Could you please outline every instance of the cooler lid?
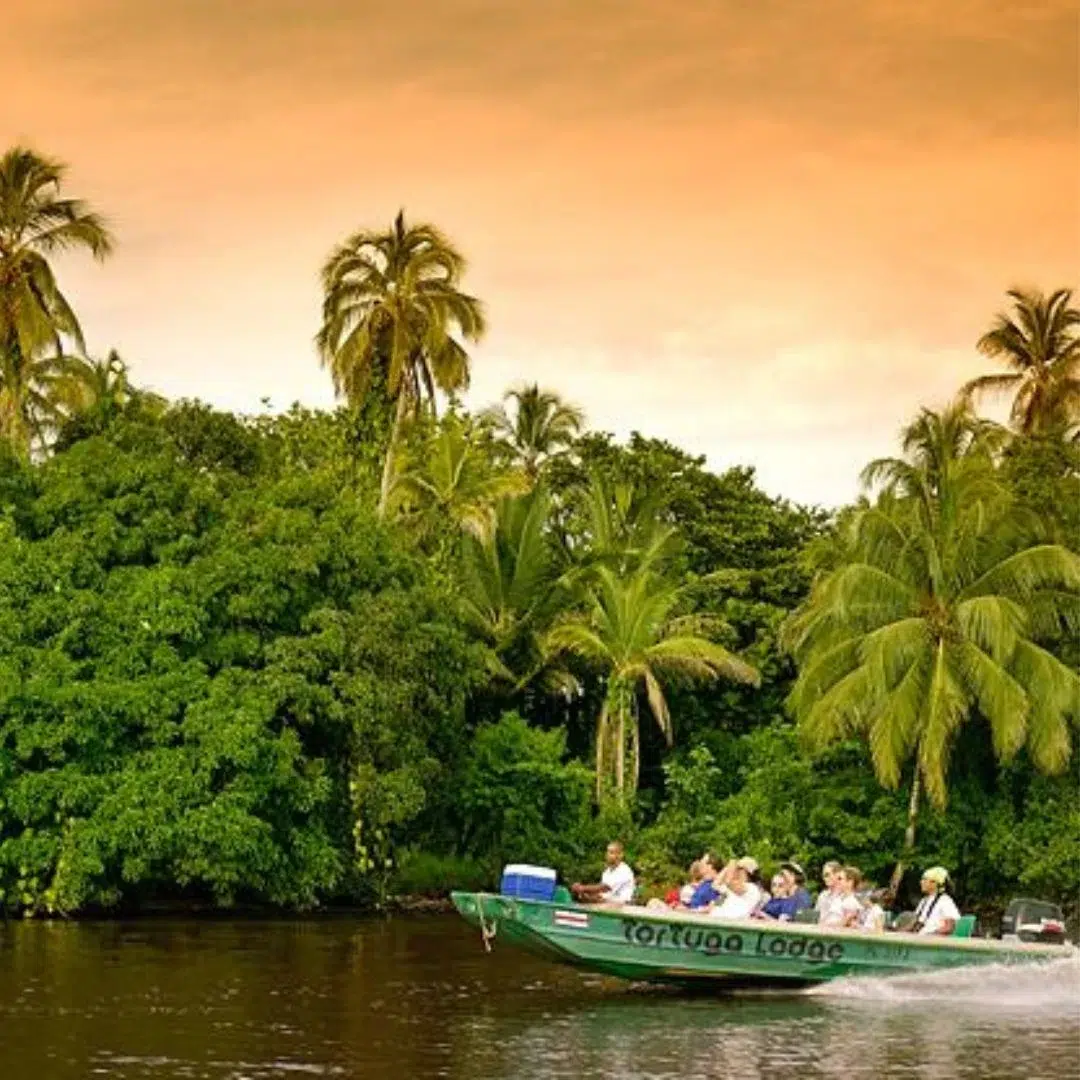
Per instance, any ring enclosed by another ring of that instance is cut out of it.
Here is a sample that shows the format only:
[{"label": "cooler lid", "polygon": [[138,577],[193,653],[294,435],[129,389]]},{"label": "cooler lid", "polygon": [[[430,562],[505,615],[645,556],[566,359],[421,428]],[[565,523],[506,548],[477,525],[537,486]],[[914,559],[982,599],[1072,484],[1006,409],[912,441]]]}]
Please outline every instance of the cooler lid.
[{"label": "cooler lid", "polygon": [[528,865],[529,864],[507,864],[503,870],[503,875],[514,875],[528,877],[534,877],[555,880],[557,876],[556,870],[551,868]]}]

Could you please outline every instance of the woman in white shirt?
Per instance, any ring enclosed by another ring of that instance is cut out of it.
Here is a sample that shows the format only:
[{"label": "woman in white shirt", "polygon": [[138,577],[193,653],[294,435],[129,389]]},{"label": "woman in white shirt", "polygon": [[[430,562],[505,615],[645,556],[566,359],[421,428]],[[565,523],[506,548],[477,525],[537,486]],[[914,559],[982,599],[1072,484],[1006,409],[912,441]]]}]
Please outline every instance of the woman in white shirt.
[{"label": "woman in white shirt", "polygon": [[817,898],[815,908],[818,913],[818,922],[825,925],[834,924],[839,916],[839,905],[841,900],[838,875],[842,868],[841,863],[831,860],[822,865],[822,880],[824,888]]},{"label": "woman in white shirt", "polygon": [[838,927],[857,927],[862,911],[862,905],[855,893],[861,878],[860,871],[856,867],[847,866],[835,871],[834,882],[836,886],[836,898],[823,912],[818,925]]}]

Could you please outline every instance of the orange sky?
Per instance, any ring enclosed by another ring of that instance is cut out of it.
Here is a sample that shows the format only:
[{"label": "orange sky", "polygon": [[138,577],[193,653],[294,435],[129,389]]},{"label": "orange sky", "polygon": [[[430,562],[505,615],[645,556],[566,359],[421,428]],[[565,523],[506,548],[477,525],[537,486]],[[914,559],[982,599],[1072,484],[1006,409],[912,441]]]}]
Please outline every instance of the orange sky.
[{"label": "orange sky", "polygon": [[714,468],[753,463],[765,489],[804,501],[840,502],[854,495],[861,463],[893,448],[895,433],[920,404],[940,404],[962,380],[985,368],[970,346],[1011,284],[1080,285],[1080,98],[1077,0],[401,0],[7,0],[0,43],[0,146],[19,140],[71,162],[70,188],[110,215],[121,245],[104,267],[74,256],[58,268],[95,353],[116,345],[143,384],[241,409],[330,401],[330,388],[310,346],[320,313],[316,271],[332,244],[355,227],[386,225],[399,207],[443,226],[472,260],[467,285],[488,303],[492,333],[475,355],[472,403],[486,403],[519,379],[538,380],[585,406],[593,425],[624,434],[636,428],[706,454]]}]

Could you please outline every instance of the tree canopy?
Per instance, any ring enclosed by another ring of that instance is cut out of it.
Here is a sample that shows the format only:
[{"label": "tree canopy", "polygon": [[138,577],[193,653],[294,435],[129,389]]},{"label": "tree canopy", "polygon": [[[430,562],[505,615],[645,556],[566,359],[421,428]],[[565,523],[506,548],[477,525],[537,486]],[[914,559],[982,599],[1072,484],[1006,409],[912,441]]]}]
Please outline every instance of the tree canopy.
[{"label": "tree canopy", "polygon": [[[116,351],[88,353],[74,306],[60,290],[53,261],[69,249],[107,256],[114,238],[96,211],[64,194],[64,166],[19,147],[0,160],[0,910],[36,914],[179,905],[385,903],[390,894],[493,882],[503,861],[528,858],[568,875],[593,874],[604,841],[619,835],[649,887],[675,883],[704,848],[763,861],[855,859],[876,878],[920,858],[949,865],[965,902],[995,905],[1019,888],[1069,900],[1079,893],[1080,790],[1073,762],[1080,697],[1080,446],[1075,442],[1077,315],[1070,290],[1009,292],[1013,307],[972,342],[1010,370],[970,382],[953,407],[919,412],[894,456],[867,465],[865,495],[833,513],[769,496],[747,466],[714,473],[704,459],[637,432],[624,442],[585,427],[583,414],[552,389],[526,382],[474,413],[461,400],[487,316],[465,287],[466,259],[438,228],[397,217],[388,229],[358,229],[325,262],[317,354],[343,404],[253,417],[153,395]],[[972,405],[993,389],[1015,394],[1008,430],[976,416]]]}]

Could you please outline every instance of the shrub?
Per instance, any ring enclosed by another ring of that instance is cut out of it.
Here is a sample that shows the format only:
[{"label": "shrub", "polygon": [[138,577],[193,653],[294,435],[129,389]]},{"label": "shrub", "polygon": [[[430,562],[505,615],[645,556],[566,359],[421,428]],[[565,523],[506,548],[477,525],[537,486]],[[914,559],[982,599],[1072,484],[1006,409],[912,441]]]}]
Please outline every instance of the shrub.
[{"label": "shrub", "polygon": [[444,897],[454,890],[471,891],[491,890],[496,884],[498,871],[492,862],[485,862],[466,856],[433,854],[419,851],[410,851],[403,856],[400,864],[391,878],[390,889],[392,895],[429,898]]},{"label": "shrub", "polygon": [[496,863],[529,862],[564,868],[579,861],[590,821],[591,772],[579,763],[567,762],[565,732],[532,729],[516,712],[505,713],[497,723],[478,729],[465,771],[460,797],[468,849]]}]

